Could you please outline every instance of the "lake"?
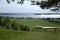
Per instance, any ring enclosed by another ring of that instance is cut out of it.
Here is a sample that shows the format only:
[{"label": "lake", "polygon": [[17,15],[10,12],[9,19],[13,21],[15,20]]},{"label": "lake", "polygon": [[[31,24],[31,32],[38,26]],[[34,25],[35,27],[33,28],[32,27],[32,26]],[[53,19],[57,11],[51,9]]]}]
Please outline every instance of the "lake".
[{"label": "lake", "polygon": [[11,17],[17,18],[15,17],[19,18],[21,17],[28,18],[26,17],[37,18],[60,18],[60,14],[52,13],[53,14],[49,13],[37,13],[39,14],[35,13],[0,13],[0,16],[3,16],[8,17],[6,16]]}]

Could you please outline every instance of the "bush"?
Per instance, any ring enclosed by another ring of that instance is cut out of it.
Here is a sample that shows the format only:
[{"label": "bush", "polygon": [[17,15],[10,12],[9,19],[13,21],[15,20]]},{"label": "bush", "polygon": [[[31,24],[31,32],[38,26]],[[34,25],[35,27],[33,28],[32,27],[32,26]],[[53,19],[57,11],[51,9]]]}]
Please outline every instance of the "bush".
[{"label": "bush", "polygon": [[20,25],[20,30],[24,30],[24,25]]},{"label": "bush", "polygon": [[20,25],[22,24],[19,25],[15,20],[11,20],[11,18],[6,17],[2,18],[3,20],[1,22],[1,16],[0,19],[0,24],[2,28],[5,27],[6,29],[17,30],[28,31],[30,30],[28,26],[26,25]]},{"label": "bush", "polygon": [[15,22],[15,19],[11,25],[12,29],[15,30],[19,30],[19,24]]},{"label": "bush", "polygon": [[2,17],[0,15],[0,26],[2,22]]},{"label": "bush", "polygon": [[20,25],[20,30],[27,31],[29,31],[29,27],[26,25]]}]

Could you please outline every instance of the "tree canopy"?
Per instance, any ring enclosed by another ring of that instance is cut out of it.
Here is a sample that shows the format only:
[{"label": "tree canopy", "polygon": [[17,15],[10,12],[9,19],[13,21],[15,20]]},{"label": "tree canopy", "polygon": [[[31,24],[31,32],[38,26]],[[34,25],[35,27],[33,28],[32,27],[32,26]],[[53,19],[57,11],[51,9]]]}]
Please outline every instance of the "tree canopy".
[{"label": "tree canopy", "polygon": [[60,0],[48,0],[46,1],[41,1],[41,3],[39,4],[42,9],[46,9],[44,8],[48,9],[51,9],[51,11],[59,11],[60,5]]},{"label": "tree canopy", "polygon": [[[33,6],[35,2],[36,4],[34,5],[38,5],[43,9],[51,9],[51,11],[57,12],[55,11],[60,11],[59,8],[60,10],[60,0],[49,0],[45,1],[41,0],[41,2],[34,0],[36,1],[32,0],[33,1],[29,0],[33,3]],[[17,3],[22,5],[25,0],[18,0]],[[8,4],[9,3],[10,3],[11,0],[6,0]],[[15,0],[12,0],[13,3]]]},{"label": "tree canopy", "polygon": [[[24,1],[25,0],[17,0],[17,3],[22,5]],[[11,1],[14,2],[16,0],[7,0],[5,1],[9,4]]]}]

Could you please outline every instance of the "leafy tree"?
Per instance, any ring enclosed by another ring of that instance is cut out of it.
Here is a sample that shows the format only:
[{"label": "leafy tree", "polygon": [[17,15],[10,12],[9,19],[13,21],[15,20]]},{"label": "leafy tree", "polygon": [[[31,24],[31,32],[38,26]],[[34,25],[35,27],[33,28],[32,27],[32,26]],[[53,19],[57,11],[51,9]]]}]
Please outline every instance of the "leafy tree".
[{"label": "leafy tree", "polygon": [[0,26],[2,22],[2,17],[0,15]]},{"label": "leafy tree", "polygon": [[9,23],[5,25],[6,29],[12,29],[11,26],[11,24]]},{"label": "leafy tree", "polygon": [[26,25],[25,24],[24,31],[29,31],[29,27]]},{"label": "leafy tree", "polygon": [[30,31],[29,27],[26,25],[20,25],[20,30],[25,31]]},{"label": "leafy tree", "polygon": [[[51,9],[52,12],[53,11],[59,11],[60,5],[60,0],[49,0],[45,1],[41,1],[41,3],[39,4],[42,9],[46,9],[44,8],[48,9]],[[52,9],[50,8],[54,8]]]},{"label": "leafy tree", "polygon": [[12,21],[7,17],[3,19],[2,26],[4,26],[8,29],[12,29],[11,26]]},{"label": "leafy tree", "polygon": [[[39,5],[42,9],[46,9],[44,8],[49,9],[52,11],[57,12],[55,11],[60,11],[59,7],[60,9],[60,0],[51,0],[43,1],[41,0],[41,4],[39,1],[30,0],[34,6],[36,1],[36,5]],[[24,1],[25,0],[18,0],[18,2],[17,3],[22,5]],[[11,0],[6,0],[8,4],[9,3],[10,3]],[[15,0],[12,0],[13,3]]]},{"label": "leafy tree", "polygon": [[24,25],[20,25],[20,30],[23,30],[24,32]]},{"label": "leafy tree", "polygon": [[13,30],[19,30],[19,24],[15,22],[17,21],[13,20],[13,23],[11,25]]}]

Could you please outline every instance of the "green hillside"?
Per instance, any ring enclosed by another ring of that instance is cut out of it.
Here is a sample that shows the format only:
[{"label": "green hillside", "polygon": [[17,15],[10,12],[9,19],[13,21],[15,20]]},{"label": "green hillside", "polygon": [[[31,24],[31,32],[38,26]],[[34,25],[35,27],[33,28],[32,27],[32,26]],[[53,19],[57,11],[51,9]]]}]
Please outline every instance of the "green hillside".
[{"label": "green hillside", "polygon": [[[38,19],[40,18],[34,19],[35,18],[29,19],[22,19],[12,18],[8,18],[2,17],[4,18],[0,18],[0,40],[60,40],[60,29],[56,29],[56,32],[50,32],[43,29],[42,28],[42,32],[41,30],[36,31],[38,30],[34,31],[36,30],[31,30],[30,32],[30,28],[37,26],[47,26],[60,27],[60,18],[59,20],[57,19]],[[56,20],[57,20],[57,21],[56,22]]]}]

